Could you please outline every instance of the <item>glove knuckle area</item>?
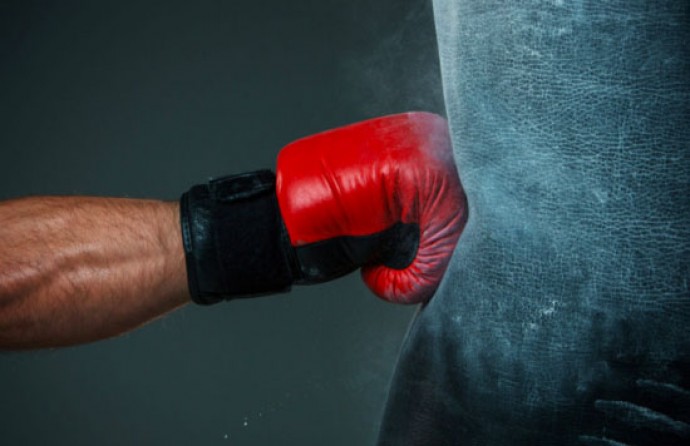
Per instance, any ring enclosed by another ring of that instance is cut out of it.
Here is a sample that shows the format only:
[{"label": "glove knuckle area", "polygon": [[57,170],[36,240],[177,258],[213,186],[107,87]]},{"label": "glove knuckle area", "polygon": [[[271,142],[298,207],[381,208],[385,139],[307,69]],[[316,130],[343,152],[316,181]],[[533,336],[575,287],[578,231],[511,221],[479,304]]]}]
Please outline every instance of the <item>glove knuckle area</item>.
[{"label": "glove knuckle area", "polygon": [[[418,225],[418,240],[411,263],[407,260],[403,269],[398,264],[368,265],[361,270],[365,281],[375,294],[386,300],[403,303],[416,303],[428,300],[439,284],[467,217],[467,205],[454,161],[446,122],[442,117],[427,113],[408,113],[381,118],[326,132],[297,141],[285,147],[278,156],[277,175],[277,192],[279,204],[292,244],[297,247],[345,236],[366,236],[387,230],[398,223]],[[405,251],[404,243],[400,241],[398,248]]]}]

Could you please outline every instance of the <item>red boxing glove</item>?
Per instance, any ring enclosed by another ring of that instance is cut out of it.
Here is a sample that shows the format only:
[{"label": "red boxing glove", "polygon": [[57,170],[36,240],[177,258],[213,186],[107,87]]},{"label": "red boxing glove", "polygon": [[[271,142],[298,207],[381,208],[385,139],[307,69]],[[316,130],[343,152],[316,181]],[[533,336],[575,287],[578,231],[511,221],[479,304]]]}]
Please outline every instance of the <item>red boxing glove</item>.
[{"label": "red boxing glove", "polygon": [[467,201],[456,170],[446,120],[431,113],[414,112],[374,119],[318,134],[291,143],[280,152],[277,163],[276,191],[281,214],[304,277],[297,282],[308,283],[331,279],[361,266],[364,281],[377,296],[396,303],[417,303],[427,301],[437,288],[467,219]]},{"label": "red boxing glove", "polygon": [[288,291],[293,283],[308,284],[331,280],[360,268],[366,283],[379,297],[396,303],[416,303],[428,300],[439,284],[467,217],[466,199],[456,172],[446,123],[441,117],[427,113],[407,113],[370,120],[304,138],[284,147],[278,158],[277,176],[265,170],[218,178],[192,187],[180,198],[180,215],[190,294],[196,303],[212,304],[222,300]]}]

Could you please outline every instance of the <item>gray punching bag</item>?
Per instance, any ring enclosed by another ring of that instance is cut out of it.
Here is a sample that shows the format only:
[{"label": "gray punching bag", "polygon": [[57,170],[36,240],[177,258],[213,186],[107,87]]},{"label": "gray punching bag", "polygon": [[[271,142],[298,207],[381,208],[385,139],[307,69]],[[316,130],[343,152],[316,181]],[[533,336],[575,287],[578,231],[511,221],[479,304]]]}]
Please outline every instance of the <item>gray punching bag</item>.
[{"label": "gray punching bag", "polygon": [[436,0],[434,6],[445,97],[457,165],[469,200],[469,220],[438,293],[418,314],[405,341],[390,393],[379,441],[379,445],[690,445],[690,1],[682,0]]}]

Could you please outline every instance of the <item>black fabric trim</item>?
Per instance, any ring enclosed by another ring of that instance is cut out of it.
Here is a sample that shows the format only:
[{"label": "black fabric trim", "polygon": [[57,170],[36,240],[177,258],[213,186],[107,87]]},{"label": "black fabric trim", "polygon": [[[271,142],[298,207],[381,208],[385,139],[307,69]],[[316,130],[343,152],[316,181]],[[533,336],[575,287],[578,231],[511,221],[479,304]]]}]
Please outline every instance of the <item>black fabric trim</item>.
[{"label": "black fabric trim", "polygon": [[363,266],[381,264],[396,269],[403,269],[409,266],[417,255],[420,237],[420,229],[418,224],[398,222],[384,231],[364,236],[344,236],[300,246],[295,249],[302,273],[299,283],[315,283],[322,282],[345,275]]}]

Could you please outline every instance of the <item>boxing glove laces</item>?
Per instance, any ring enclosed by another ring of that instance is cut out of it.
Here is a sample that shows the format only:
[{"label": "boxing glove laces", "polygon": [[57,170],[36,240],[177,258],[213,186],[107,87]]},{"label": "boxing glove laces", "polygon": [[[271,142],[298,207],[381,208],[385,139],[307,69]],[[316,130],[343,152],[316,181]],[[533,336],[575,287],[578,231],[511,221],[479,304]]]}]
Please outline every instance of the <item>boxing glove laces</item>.
[{"label": "boxing glove laces", "polygon": [[331,280],[359,269],[367,286],[379,297],[396,303],[416,303],[428,301],[439,284],[467,219],[467,204],[454,161],[446,121],[440,116],[423,112],[411,112],[372,119],[300,139],[284,147],[278,155],[276,173],[265,170],[218,178],[191,188],[180,199],[181,222],[190,294],[196,303],[209,304],[227,299],[288,291],[293,284],[311,284]]}]

